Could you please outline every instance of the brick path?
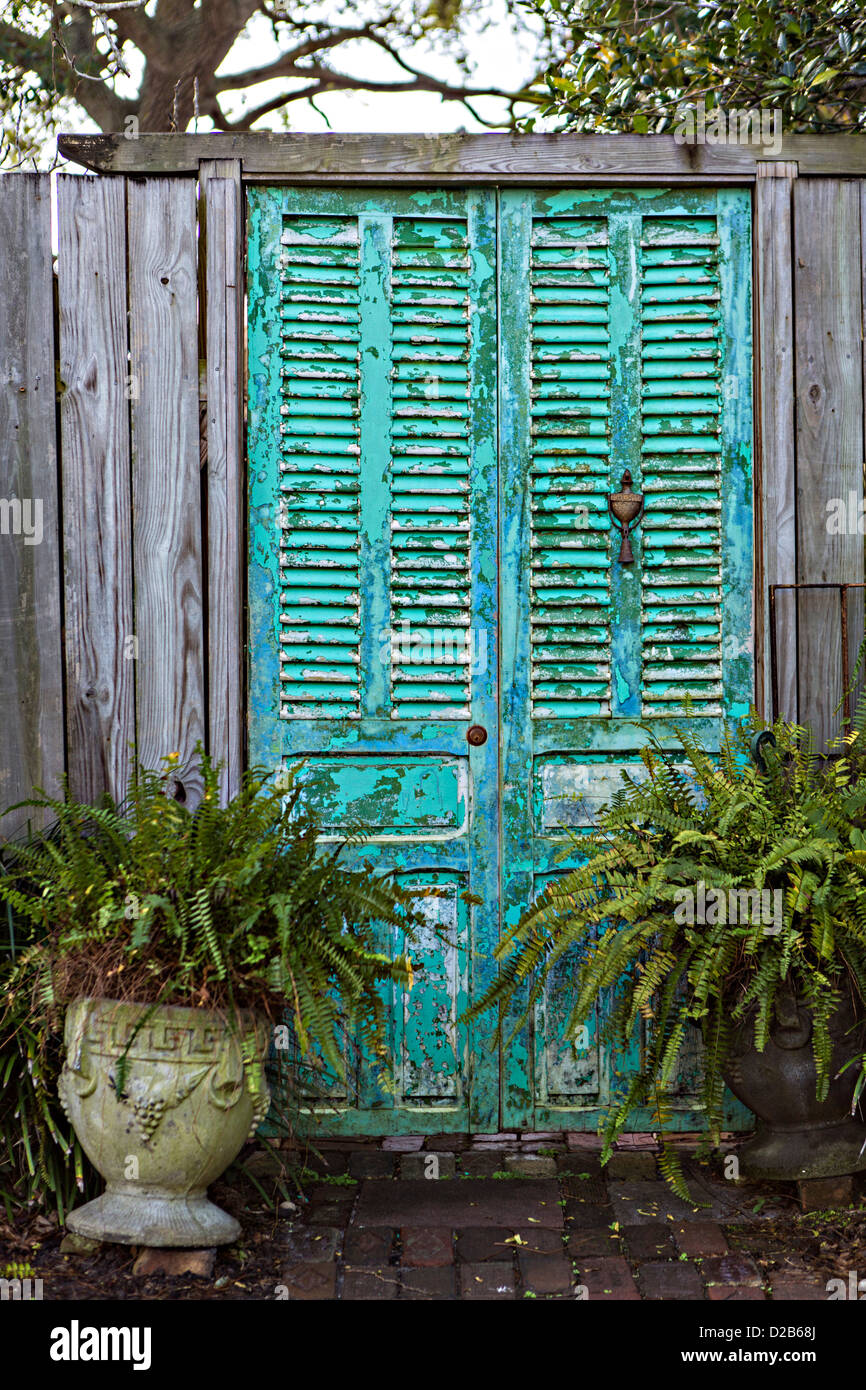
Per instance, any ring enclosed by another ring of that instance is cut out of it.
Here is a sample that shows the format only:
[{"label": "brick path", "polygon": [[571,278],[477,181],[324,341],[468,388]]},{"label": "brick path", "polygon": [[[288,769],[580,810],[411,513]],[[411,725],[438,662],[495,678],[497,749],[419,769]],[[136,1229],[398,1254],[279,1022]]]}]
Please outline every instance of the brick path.
[{"label": "brick path", "polygon": [[[725,1181],[706,1167],[688,1166],[691,1190],[706,1206],[695,1208],[675,1197],[660,1176],[651,1139],[633,1136],[602,1170],[595,1135],[410,1136],[374,1141],[319,1141],[320,1157],[308,1157],[304,1210],[285,1227],[286,1258],[282,1278],[290,1299],[393,1300],[567,1298],[598,1300],[826,1300],[825,1278],[793,1265],[765,1279],[752,1256],[760,1250],[760,1220],[780,1211],[778,1189]],[[759,1196],[761,1216],[753,1214]]]}]

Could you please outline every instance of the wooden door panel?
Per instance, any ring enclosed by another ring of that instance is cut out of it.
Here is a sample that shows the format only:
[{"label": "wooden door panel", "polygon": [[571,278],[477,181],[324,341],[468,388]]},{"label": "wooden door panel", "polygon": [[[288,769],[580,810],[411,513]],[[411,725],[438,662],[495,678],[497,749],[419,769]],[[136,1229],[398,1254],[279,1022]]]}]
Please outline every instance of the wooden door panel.
[{"label": "wooden door panel", "polygon": [[[493,193],[254,189],[249,196],[250,602],[250,759],[275,770],[304,761],[302,777],[322,817],[324,842],[339,840],[360,824],[369,838],[345,853],[428,889],[421,897],[429,929],[411,950],[418,969],[411,994],[393,990],[388,1003],[392,1075],[389,1086],[347,1039],[347,1081],[319,1105],[307,1099],[322,1132],[390,1132],[494,1127],[498,1120],[498,1059],[485,1048],[485,1026],[469,1030],[458,1019],[488,974],[498,932],[496,474],[496,231]],[[465,736],[472,723],[489,731],[487,744],[472,747]],[[389,938],[382,948],[401,950],[403,943]]]},{"label": "wooden door panel", "polygon": [[[249,195],[250,760],[276,770],[299,762],[330,842],[361,822],[371,834],[358,854],[423,886],[429,933],[417,946],[417,984],[388,1000],[394,1085],[387,1089],[347,1041],[347,1080],[313,1109],[325,1132],[594,1127],[636,1059],[612,1057],[600,1043],[600,1016],[575,1041],[564,1036],[573,961],[549,981],[533,1023],[501,1060],[485,1046],[493,1022],[468,1030],[459,1015],[491,977],[495,942],[561,864],[556,856],[616,786],[620,768],[638,768],[642,717],[669,743],[690,699],[692,728],[712,747],[726,719],[746,714],[752,688],[749,205],[738,190],[507,191],[369,191],[256,188]],[[634,565],[620,565],[605,502],[628,466],[647,503],[643,521],[633,534]],[[696,1054],[684,1055],[673,1123],[693,1128]],[[467,744],[471,723],[488,731],[484,746]]]},{"label": "wooden door panel", "polygon": [[[709,747],[718,746],[725,720],[746,715],[753,693],[749,195],[733,190],[585,190],[500,193],[501,644],[503,924],[511,925],[560,864],[558,856],[618,785],[621,768],[639,768],[640,720],[651,719],[661,740],[673,746],[675,725],[686,718]],[[574,962],[563,961],[536,1009],[534,1022],[504,1060],[502,1126],[544,1129],[594,1127],[625,1082],[634,1058],[614,1056],[597,1041],[602,1018],[590,1019],[574,1047],[562,1035]],[[632,535],[634,564],[619,564],[619,538],[608,517],[607,494],[618,491],[626,468],[645,497],[645,517]],[[696,1049],[684,1047],[673,1124],[695,1128]],[[636,1116],[637,1128],[651,1124],[650,1113]],[[730,1123],[745,1114],[731,1106]]]}]

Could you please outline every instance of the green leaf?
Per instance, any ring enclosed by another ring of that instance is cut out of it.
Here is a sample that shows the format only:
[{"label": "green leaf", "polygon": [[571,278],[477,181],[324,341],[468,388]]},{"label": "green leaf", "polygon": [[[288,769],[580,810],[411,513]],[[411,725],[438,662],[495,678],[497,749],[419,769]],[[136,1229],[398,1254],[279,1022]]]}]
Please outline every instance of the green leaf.
[{"label": "green leaf", "polygon": [[810,83],[810,87],[821,85],[831,80],[839,75],[839,69],[833,68],[827,68],[818,74]]}]

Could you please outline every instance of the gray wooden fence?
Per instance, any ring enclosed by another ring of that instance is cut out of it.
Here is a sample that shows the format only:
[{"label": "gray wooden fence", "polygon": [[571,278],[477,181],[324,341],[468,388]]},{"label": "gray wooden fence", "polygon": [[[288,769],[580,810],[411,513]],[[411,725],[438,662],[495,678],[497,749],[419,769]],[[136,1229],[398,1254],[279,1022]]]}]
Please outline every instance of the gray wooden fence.
[{"label": "gray wooden fence", "polygon": [[[199,791],[193,750],[199,740],[224,764],[223,795],[235,790],[244,757],[243,185],[246,179],[298,182],[444,181],[533,182],[532,168],[565,184],[630,179],[625,137],[524,138],[476,137],[438,139],[319,137],[175,137],[129,142],[107,136],[66,149],[106,174],[57,178],[58,255],[52,261],[49,177],[7,173],[0,185],[0,807],[31,794],[34,784],[56,793],[65,768],[74,793],[86,799],[125,790],[133,749],[148,766],[176,751],[178,793],[194,803]],[[769,700],[768,585],[864,581],[864,539],[853,510],[863,498],[866,278],[866,177],[866,144],[861,140],[802,141],[798,159],[761,161],[748,152],[686,151],[667,140],[642,141],[634,181],[744,181],[754,188],[755,231],[757,556],[756,676],[759,708]],[[812,718],[826,735],[842,690],[838,598],[830,591],[805,591],[797,604],[787,590],[778,595],[779,707],[789,717]],[[848,629],[851,662],[863,631],[863,599],[853,595]],[[841,530],[828,525],[833,499],[843,499],[853,521]]]},{"label": "gray wooden fence", "polygon": [[[866,306],[866,179],[797,177],[796,164],[767,165],[755,185],[756,300],[758,356],[756,378],[759,525],[764,537],[763,570],[757,581],[765,603],[763,663],[766,673],[769,632],[766,595],[770,584],[862,584],[864,577],[864,535],[856,515],[864,494],[864,328]],[[823,740],[839,727],[834,710],[842,694],[841,622],[838,592],[815,590],[777,594],[778,714],[811,721]],[[848,644],[851,668],[864,630],[862,593],[850,595]],[[845,525],[836,527],[837,504],[844,505]]]},{"label": "gray wooden fence", "polygon": [[[0,335],[4,363],[0,410],[0,498],[41,502],[43,535],[35,545],[11,522],[0,542],[0,804],[29,795],[35,783],[54,793],[65,766],[73,793],[91,801],[106,790],[123,795],[134,750],[148,767],[177,752],[176,793],[194,803],[199,793],[194,750],[200,740],[224,763],[224,793],[232,793],[241,765],[241,349],[243,328],[238,180],[205,170],[200,193],[195,178],[121,179],[66,176],[57,179],[58,249],[55,273],[51,256],[49,179],[44,175],[10,174],[0,180]],[[4,831],[9,835],[29,814],[23,811]]]}]

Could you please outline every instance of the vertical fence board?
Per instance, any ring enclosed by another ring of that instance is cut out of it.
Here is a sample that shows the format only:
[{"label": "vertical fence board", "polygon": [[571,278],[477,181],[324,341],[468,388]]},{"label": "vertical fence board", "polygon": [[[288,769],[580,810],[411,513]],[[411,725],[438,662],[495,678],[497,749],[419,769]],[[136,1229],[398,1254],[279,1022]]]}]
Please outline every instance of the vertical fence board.
[{"label": "vertical fence board", "polygon": [[[761,445],[760,535],[762,539],[762,569],[757,598],[763,609],[765,639],[759,656],[758,669],[763,700],[759,702],[766,713],[770,708],[770,674],[768,585],[796,582],[796,462],[795,445],[792,238],[792,177],[765,176],[756,180],[756,251],[759,364],[759,422]],[[776,596],[776,642],[779,708],[772,713],[797,718],[795,593],[783,591]]]},{"label": "vertical fence board", "polygon": [[[855,519],[853,529],[847,518],[849,494],[862,498],[863,420],[863,376],[861,330],[860,193],[857,183],[826,179],[795,182],[794,282],[796,314],[797,489],[798,580],[803,583],[860,582],[863,578],[863,542]],[[800,597],[798,641],[800,718],[811,720],[821,743],[838,729],[839,716],[833,713],[841,694],[839,594],[804,591]],[[844,499],[847,523],[836,534],[829,524],[828,504],[834,499]],[[850,634],[854,650],[862,630],[862,603],[852,603]]]},{"label": "vertical fence board", "polygon": [[207,476],[209,745],[212,756],[224,763],[221,779],[221,795],[226,801],[238,791],[242,769],[243,743],[242,561],[243,557],[242,488],[242,373],[243,311],[241,192],[239,169],[237,178],[210,177],[203,179],[206,236]]},{"label": "vertical fence board", "polygon": [[[863,438],[861,448],[861,472],[859,490],[866,509],[866,179],[860,179],[859,184],[860,212],[860,254],[861,278],[860,322],[863,416]],[[860,642],[866,641],[866,601],[862,593],[849,594],[849,602],[853,599],[852,610],[849,620],[851,631],[850,645],[856,648]],[[851,706],[852,710],[866,689],[866,660],[861,666],[854,688]],[[866,581],[866,534],[861,538],[863,571],[861,577]]]},{"label": "vertical fence board", "polygon": [[191,806],[199,801],[201,786],[193,749],[204,736],[204,699],[201,506],[200,483],[196,285],[197,277],[195,182],[189,179],[147,179],[128,185],[130,329],[130,366],[136,388],[132,400],[132,476],[136,626],[139,647],[136,668],[136,715],[139,758],[148,766],[158,766],[162,758],[176,751],[177,794]]},{"label": "vertical fence board", "polygon": [[96,801],[105,791],[122,800],[127,790],[134,739],[134,643],[128,397],[125,181],[60,176],[58,180],[58,280],[60,307],[61,436],[62,440],[66,617],[68,768],[72,793],[84,801]]},{"label": "vertical fence board", "polygon": [[[0,716],[0,810],[33,793],[34,784],[57,794],[64,763],[60,577],[53,302],[49,176],[17,173],[4,175],[0,206],[0,353],[3,357],[0,384]],[[24,810],[4,819],[0,832],[6,838],[19,831],[34,814]]]}]

